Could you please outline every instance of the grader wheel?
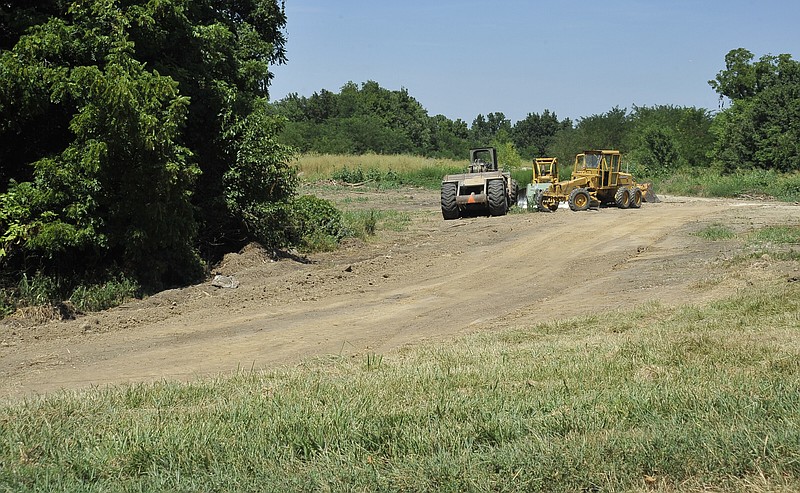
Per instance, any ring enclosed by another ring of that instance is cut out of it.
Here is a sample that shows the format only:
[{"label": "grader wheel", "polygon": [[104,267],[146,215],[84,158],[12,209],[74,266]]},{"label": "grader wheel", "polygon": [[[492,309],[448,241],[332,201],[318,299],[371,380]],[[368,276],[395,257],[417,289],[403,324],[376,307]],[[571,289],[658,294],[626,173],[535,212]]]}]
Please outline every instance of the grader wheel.
[{"label": "grader wheel", "polygon": [[572,211],[584,211],[588,209],[590,205],[591,201],[590,195],[588,191],[584,188],[579,188],[572,191],[569,196],[568,201],[569,206]]},{"label": "grader wheel", "polygon": [[616,192],[614,198],[615,203],[618,208],[625,209],[629,207],[631,200],[631,191],[626,187],[620,187]]},{"label": "grader wheel", "polygon": [[641,189],[638,187],[634,187],[630,189],[630,197],[629,206],[632,208],[640,208],[642,203],[643,198]]}]

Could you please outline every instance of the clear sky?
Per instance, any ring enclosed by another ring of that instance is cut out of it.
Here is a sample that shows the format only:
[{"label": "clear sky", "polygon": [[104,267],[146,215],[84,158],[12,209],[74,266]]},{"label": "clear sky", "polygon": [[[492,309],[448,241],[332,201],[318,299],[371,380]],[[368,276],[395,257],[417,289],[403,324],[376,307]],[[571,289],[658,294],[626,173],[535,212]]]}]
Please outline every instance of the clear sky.
[{"label": "clear sky", "polygon": [[794,59],[800,58],[800,0],[597,0],[551,1],[526,0],[286,0],[288,64],[276,67],[270,96],[275,101],[293,92],[306,97],[325,88],[336,93],[347,82],[375,81],[393,91],[404,87],[432,115],[440,114],[471,123],[476,115],[502,111],[513,123],[533,112],[554,111],[561,120],[603,113],[616,106],[624,108],[662,104],[718,109],[718,96],[706,82],[724,68],[724,54],[742,46],[756,55],[790,53]]}]

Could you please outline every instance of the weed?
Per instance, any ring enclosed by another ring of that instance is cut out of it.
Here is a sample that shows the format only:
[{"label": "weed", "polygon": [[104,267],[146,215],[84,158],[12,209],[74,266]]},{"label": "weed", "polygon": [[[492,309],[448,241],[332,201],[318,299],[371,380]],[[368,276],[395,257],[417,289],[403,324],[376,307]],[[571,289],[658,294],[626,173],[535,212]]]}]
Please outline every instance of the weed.
[{"label": "weed", "polygon": [[40,273],[36,273],[32,278],[28,278],[27,274],[23,274],[18,284],[17,289],[19,304],[27,306],[40,306],[55,303],[61,300],[61,288],[57,280],[51,277],[46,276]]},{"label": "weed", "polygon": [[121,304],[125,301],[135,297],[140,288],[136,282],[125,278],[111,280],[101,284],[85,286],[80,286],[74,289],[69,300],[78,311],[85,312],[101,311]]},{"label": "weed", "polygon": [[677,171],[668,177],[656,182],[656,188],[659,192],[679,195],[713,197],[773,197],[778,200],[792,202],[800,200],[800,173],[781,174],[774,171],[757,170],[739,171],[733,174],[722,175],[711,169],[705,169]]},{"label": "weed", "polygon": [[345,211],[343,215],[343,220],[345,236],[362,239],[363,240],[371,236],[375,235],[377,231],[381,229],[395,231],[404,231],[407,227],[410,221],[408,214],[399,211],[389,210],[368,209],[364,210]]},{"label": "weed", "polygon": [[704,228],[692,234],[699,237],[712,241],[727,240],[735,237],[735,233],[727,226],[715,223],[707,226]]},{"label": "weed", "polygon": [[800,244],[800,226],[770,226],[755,231],[749,236],[752,241],[759,243],[769,243],[785,245],[790,244]]}]

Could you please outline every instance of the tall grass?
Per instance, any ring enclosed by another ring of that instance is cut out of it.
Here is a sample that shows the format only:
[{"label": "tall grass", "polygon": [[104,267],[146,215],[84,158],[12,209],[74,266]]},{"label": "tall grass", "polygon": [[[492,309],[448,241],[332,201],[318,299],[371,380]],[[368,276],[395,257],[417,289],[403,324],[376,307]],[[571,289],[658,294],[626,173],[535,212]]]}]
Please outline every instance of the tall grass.
[{"label": "tall grass", "polygon": [[463,171],[467,164],[467,160],[459,161],[444,159],[435,159],[406,155],[379,155],[375,154],[349,155],[307,154],[299,157],[298,166],[301,177],[308,181],[327,180],[337,176],[342,181],[353,183],[365,181],[380,182],[382,178],[386,187],[406,185],[430,188],[438,188],[444,175]]},{"label": "tall grass", "polygon": [[[463,173],[468,165],[468,160],[435,159],[406,155],[378,155],[374,154],[358,155],[327,155],[310,154],[299,157],[298,166],[302,178],[309,182],[333,179],[345,183],[366,183],[382,189],[409,186],[433,189],[438,189],[441,185],[442,177],[449,174]],[[531,181],[531,170],[514,169],[512,175],[522,187]]]},{"label": "tall grass", "polygon": [[722,175],[712,169],[705,169],[692,172],[680,171],[670,176],[656,182],[657,190],[663,193],[688,196],[715,197],[738,197],[743,195],[770,196],[782,201],[791,202],[800,201],[800,173],[781,174],[773,171],[756,170],[742,171],[728,175]]},{"label": "tall grass", "polygon": [[0,416],[0,491],[223,491],[621,491],[657,489],[664,491],[797,491],[800,484],[800,285],[783,283],[755,289],[709,305],[674,307],[652,304],[634,309],[473,335],[446,344],[408,349],[397,355],[367,355],[362,359],[333,358],[310,361],[296,369],[244,373],[186,384],[164,382],[96,389],[80,394],[64,393],[2,406]]},{"label": "tall grass", "polygon": [[410,216],[406,213],[398,211],[388,210],[369,209],[365,210],[359,210],[345,211],[343,214],[343,220],[345,233],[345,237],[365,239],[376,234],[377,230],[400,231],[404,231],[407,227],[411,220]]}]

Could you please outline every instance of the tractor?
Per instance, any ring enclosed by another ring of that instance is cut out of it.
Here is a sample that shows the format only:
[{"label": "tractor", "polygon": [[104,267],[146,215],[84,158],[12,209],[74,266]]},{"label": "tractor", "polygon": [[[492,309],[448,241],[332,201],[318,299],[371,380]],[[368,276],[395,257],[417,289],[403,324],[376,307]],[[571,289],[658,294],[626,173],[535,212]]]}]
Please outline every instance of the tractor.
[{"label": "tractor", "polygon": [[576,156],[570,180],[552,182],[548,187],[534,193],[536,208],[540,211],[556,211],[560,202],[567,202],[572,211],[582,211],[602,205],[614,205],[623,209],[640,207],[643,201],[654,202],[659,201],[649,183],[637,184],[631,174],[621,171],[622,157],[618,150],[588,150]]},{"label": "tractor", "polygon": [[499,169],[498,165],[496,148],[492,147],[470,149],[470,162],[465,173],[448,175],[442,179],[441,192],[441,205],[442,215],[445,220],[456,219],[468,214],[487,214],[493,216],[503,216],[516,203],[517,193],[517,182],[511,178],[510,172]]},{"label": "tractor", "polygon": [[532,170],[532,181],[518,197],[518,205],[522,207],[526,206],[530,210],[536,210],[536,199],[537,193],[542,192],[548,188],[552,182],[558,182],[558,160],[554,157],[540,157],[534,159]]}]

